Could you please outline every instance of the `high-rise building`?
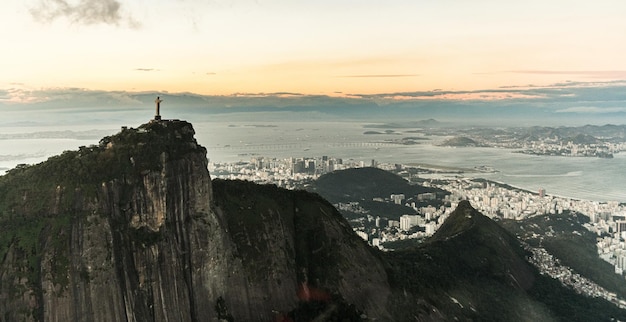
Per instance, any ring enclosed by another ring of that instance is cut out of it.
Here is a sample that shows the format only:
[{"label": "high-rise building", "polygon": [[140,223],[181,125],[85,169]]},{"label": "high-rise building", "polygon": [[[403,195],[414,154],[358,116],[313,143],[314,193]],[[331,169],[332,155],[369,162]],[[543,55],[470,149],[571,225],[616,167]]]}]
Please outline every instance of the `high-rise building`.
[{"label": "high-rise building", "polygon": [[316,161],[314,160],[307,160],[306,167],[306,172],[310,174],[314,174],[316,169]]},{"label": "high-rise building", "polygon": [[614,252],[615,258],[615,273],[622,275],[624,271],[626,268],[626,253],[622,250],[616,250],[615,254]]},{"label": "high-rise building", "polygon": [[416,215],[402,215],[400,218],[400,229],[403,230],[407,231],[413,227],[414,226],[418,225],[420,216]]},{"label": "high-rise building", "polygon": [[618,220],[615,222],[616,226],[616,232],[621,234],[622,232],[626,232],[626,220]]},{"label": "high-rise building", "polygon": [[400,229],[403,230],[407,231],[408,230],[411,228],[411,219],[409,215],[404,215],[400,217]]},{"label": "high-rise building", "polygon": [[544,188],[540,188],[538,192],[539,193],[539,197],[543,198],[545,196],[545,192],[546,192]]},{"label": "high-rise building", "polygon": [[405,198],[405,195],[403,194],[392,194],[390,197],[391,200],[396,204],[402,204],[402,202]]},{"label": "high-rise building", "polygon": [[399,228],[400,226],[400,222],[395,220],[389,220],[388,222],[388,226],[391,227],[395,227]]},{"label": "high-rise building", "polygon": [[425,234],[429,236],[433,234],[435,234],[434,233],[436,229],[436,224],[431,222],[432,223],[427,223],[425,226]]},{"label": "high-rise building", "polygon": [[304,160],[293,160],[292,167],[292,172],[295,173],[300,173],[304,172],[305,167],[305,163]]}]

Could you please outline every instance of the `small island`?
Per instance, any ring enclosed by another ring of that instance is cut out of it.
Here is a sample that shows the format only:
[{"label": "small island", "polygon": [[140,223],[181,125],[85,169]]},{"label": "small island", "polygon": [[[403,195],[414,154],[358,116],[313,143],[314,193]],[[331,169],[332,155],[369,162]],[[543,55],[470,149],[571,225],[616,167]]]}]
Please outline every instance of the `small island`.
[{"label": "small island", "polygon": [[487,147],[487,145],[481,143],[468,137],[462,136],[457,136],[446,140],[440,144],[439,143],[440,146],[459,147]]}]

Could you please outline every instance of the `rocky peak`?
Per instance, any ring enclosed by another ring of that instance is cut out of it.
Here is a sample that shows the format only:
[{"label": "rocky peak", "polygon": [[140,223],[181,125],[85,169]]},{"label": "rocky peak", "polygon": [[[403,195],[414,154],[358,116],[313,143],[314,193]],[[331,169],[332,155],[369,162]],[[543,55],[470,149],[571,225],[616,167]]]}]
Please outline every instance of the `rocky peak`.
[{"label": "rocky peak", "polygon": [[63,153],[37,165],[21,167],[0,178],[0,226],[13,228],[0,236],[0,319],[31,321],[212,321],[220,319],[243,321],[263,321],[289,315],[303,301],[338,299],[353,313],[359,311],[383,317],[389,288],[383,263],[354,232],[329,202],[310,194],[235,182],[219,182],[218,201],[214,202],[213,185],[207,169],[206,149],[197,144],[191,124],[175,119],[149,122],[137,128],[123,128],[121,132],[104,138],[97,145]]},{"label": "rocky peak", "polygon": [[466,200],[461,200],[456,209],[451,213],[449,217],[442,225],[433,236],[431,240],[447,240],[467,231],[469,229],[475,224],[476,220],[482,221],[482,218],[476,216],[484,216],[471,206],[470,202]]},{"label": "rocky peak", "polygon": [[192,276],[191,269],[197,260],[206,264],[207,252],[213,249],[214,255],[226,250],[220,237],[209,245],[198,245],[198,239],[222,234],[222,230],[211,208],[211,181],[207,168],[206,149],[197,144],[191,123],[173,120],[147,123],[137,128],[123,128],[120,133],[101,139],[100,144],[65,152],[39,164],[17,168],[0,178],[0,224],[14,228],[0,237],[0,248],[2,275],[0,279],[0,297],[10,299],[0,304],[0,312],[11,320],[77,321],[118,320],[138,321],[191,320],[212,316],[211,304],[206,311],[198,310],[192,283],[203,284],[198,274]]}]

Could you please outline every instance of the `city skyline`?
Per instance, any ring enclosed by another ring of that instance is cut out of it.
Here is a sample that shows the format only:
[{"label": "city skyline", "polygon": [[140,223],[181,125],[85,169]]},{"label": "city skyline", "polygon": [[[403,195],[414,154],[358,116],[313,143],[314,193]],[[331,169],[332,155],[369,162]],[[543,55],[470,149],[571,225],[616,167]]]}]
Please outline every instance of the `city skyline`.
[{"label": "city skyline", "polygon": [[[610,86],[626,78],[626,42],[620,41],[626,28],[626,4],[616,1],[497,2],[485,0],[468,2],[444,1],[433,3],[398,1],[383,4],[377,1],[353,1],[302,3],[283,1],[161,1],[148,3],[136,0],[88,0],[20,1],[3,2],[0,18],[5,26],[1,34],[8,46],[0,63],[0,102],[16,104],[42,100],[38,93],[63,90],[193,93],[205,95],[233,95],[239,93],[293,93],[309,95],[347,96],[415,92],[445,92],[436,99],[506,99],[523,97],[509,92],[493,94],[506,88],[552,87],[564,83],[589,83],[597,87]],[[391,99],[402,100],[407,97],[389,95]]]}]

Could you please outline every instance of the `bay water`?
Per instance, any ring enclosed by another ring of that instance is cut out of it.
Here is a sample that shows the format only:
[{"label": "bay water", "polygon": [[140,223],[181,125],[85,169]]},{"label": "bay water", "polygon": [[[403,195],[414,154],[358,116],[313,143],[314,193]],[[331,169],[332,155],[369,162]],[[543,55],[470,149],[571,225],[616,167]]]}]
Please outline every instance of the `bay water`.
[{"label": "bay water", "polygon": [[[536,156],[516,153],[509,149],[493,148],[459,147],[455,148],[436,146],[447,137],[425,135],[417,129],[379,129],[365,128],[366,123],[345,121],[327,122],[229,122],[226,118],[216,121],[194,123],[197,141],[208,149],[207,156],[211,162],[224,162],[247,161],[254,157],[280,158],[329,156],[346,160],[363,161],[368,165],[373,160],[386,163],[419,164],[458,168],[490,167],[498,171],[490,173],[466,172],[464,176],[479,177],[504,183],[535,192],[542,188],[549,194],[577,199],[626,202],[626,153],[616,154],[614,158]],[[0,139],[0,174],[20,163],[33,164],[41,162],[53,155],[98,143],[99,137],[83,137],[77,138],[10,138]],[[403,137],[420,137],[416,144],[407,145],[401,144]],[[83,125],[75,128],[65,126],[63,130],[85,131],[87,127]],[[113,134],[120,130],[108,125],[105,130]],[[0,129],[0,132],[16,132],[23,129]],[[96,132],[101,133],[103,129],[99,128]]]}]

